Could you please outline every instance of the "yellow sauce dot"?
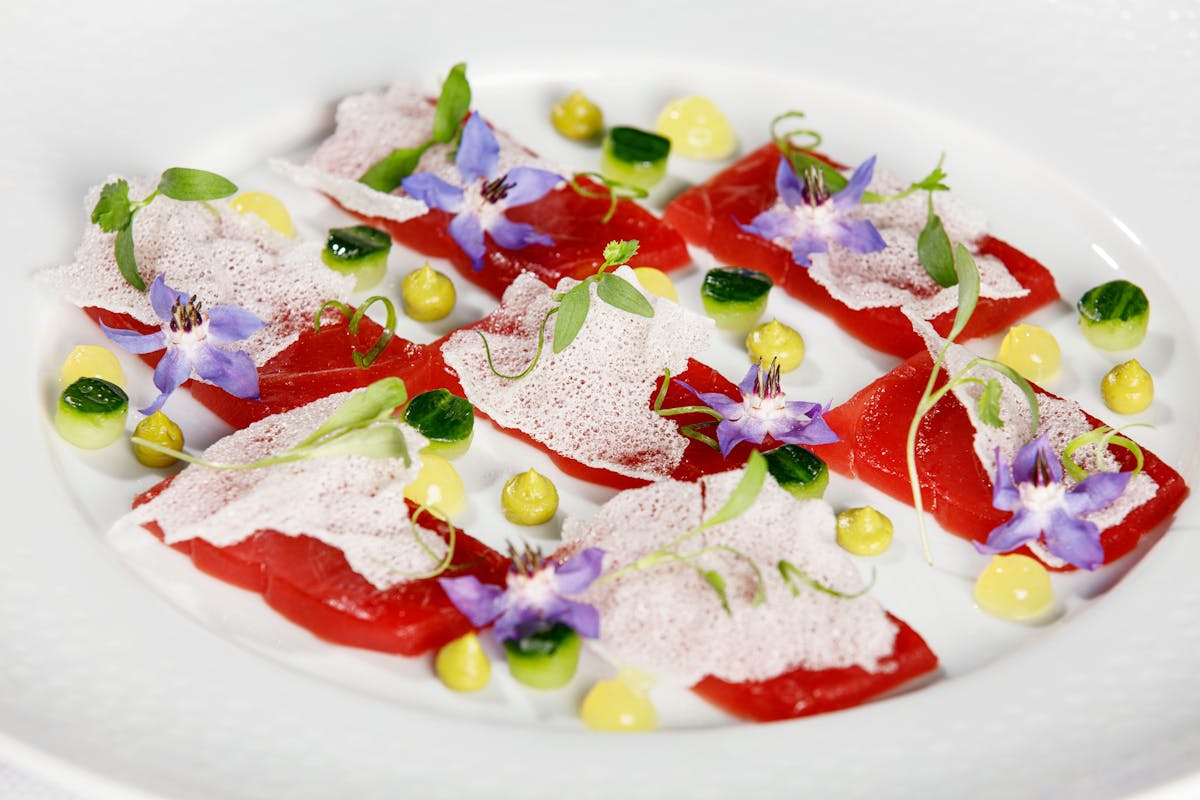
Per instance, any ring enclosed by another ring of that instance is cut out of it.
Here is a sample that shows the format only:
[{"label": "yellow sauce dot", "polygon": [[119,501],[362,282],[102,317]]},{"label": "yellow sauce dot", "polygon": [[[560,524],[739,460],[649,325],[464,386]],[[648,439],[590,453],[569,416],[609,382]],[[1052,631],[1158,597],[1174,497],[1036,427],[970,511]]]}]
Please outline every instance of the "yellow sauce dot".
[{"label": "yellow sauce dot", "polygon": [[658,132],[672,141],[672,151],[689,158],[708,160],[722,159],[731,155],[736,147],[736,139],[732,127],[723,113],[709,99],[698,96],[691,96],[674,100],[663,109],[658,118],[656,126]]},{"label": "yellow sauce dot", "polygon": [[581,705],[580,716],[585,726],[592,730],[616,732],[637,732],[654,730],[658,724],[657,713],[648,696],[651,679],[639,670],[622,669],[616,678],[597,682],[588,692]]},{"label": "yellow sauce dot", "polygon": [[781,372],[790,372],[799,366],[805,356],[805,344],[799,333],[790,327],[775,320],[757,326],[751,330],[746,339],[746,347],[752,361],[756,362],[761,360],[764,365],[769,363],[776,358]]},{"label": "yellow sauce dot", "polygon": [[421,456],[422,465],[417,478],[404,489],[404,496],[416,504],[439,511],[444,516],[452,518],[460,513],[466,507],[466,498],[465,487],[459,474],[450,462],[439,456],[426,453]]},{"label": "yellow sauce dot", "polygon": [[1029,381],[1043,383],[1053,379],[1059,372],[1061,360],[1061,350],[1054,336],[1046,330],[1037,326],[1022,324],[1011,327],[1000,344],[997,360],[1013,369]]},{"label": "yellow sauce dot", "polygon": [[82,345],[74,348],[68,355],[61,368],[59,377],[60,383],[64,388],[81,378],[100,378],[125,389],[125,378],[122,367],[114,354],[104,347],[93,345]]},{"label": "yellow sauce dot", "polygon": [[596,138],[603,129],[603,115],[599,107],[579,91],[574,91],[567,97],[552,106],[551,113],[551,121],[554,128],[560,135],[573,140],[586,140]]},{"label": "yellow sauce dot", "polygon": [[844,549],[853,554],[867,556],[876,555],[886,551],[892,541],[894,528],[890,518],[870,506],[845,510],[837,515],[836,524],[836,536],[838,544]]},{"label": "yellow sauce dot", "polygon": [[531,469],[515,476],[505,483],[501,495],[501,504],[507,519],[514,523],[522,525],[538,525],[549,521],[558,509],[558,493],[552,481]]},{"label": "yellow sauce dot", "polygon": [[478,691],[488,684],[490,677],[490,663],[475,632],[470,632],[442,647],[435,656],[435,672],[444,685],[455,691],[462,692]]},{"label": "yellow sauce dot", "polygon": [[1039,561],[1028,556],[1018,555],[996,555],[977,579],[974,589],[974,600],[981,610],[999,618],[1014,621],[1032,621],[1044,616],[1054,605],[1054,593],[1047,570]]},{"label": "yellow sauce dot", "polygon": [[264,220],[269,227],[286,236],[295,237],[295,229],[289,213],[281,201],[273,195],[258,191],[249,191],[238,194],[230,200],[231,207],[240,214],[252,213]]},{"label": "yellow sauce dot", "polygon": [[1153,400],[1154,388],[1152,376],[1140,365],[1136,358],[1113,367],[1104,377],[1101,383],[1101,392],[1105,403],[1112,411],[1122,414],[1135,414],[1145,410]]},{"label": "yellow sauce dot", "polygon": [[444,273],[433,270],[427,262],[422,268],[410,272],[402,279],[401,290],[403,309],[410,318],[422,322],[437,321],[447,316],[456,304],[456,291],[453,283]]},{"label": "yellow sauce dot", "polygon": [[651,267],[635,267],[634,272],[637,280],[645,290],[657,296],[677,302],[679,298],[674,284],[668,275],[659,269]]},{"label": "yellow sauce dot", "polygon": [[[160,410],[140,420],[135,427],[134,436],[180,452],[184,444],[184,436],[179,426]],[[170,466],[178,461],[175,457],[157,451],[135,442],[132,446],[135,457],[140,463],[150,468],[160,468]]]}]

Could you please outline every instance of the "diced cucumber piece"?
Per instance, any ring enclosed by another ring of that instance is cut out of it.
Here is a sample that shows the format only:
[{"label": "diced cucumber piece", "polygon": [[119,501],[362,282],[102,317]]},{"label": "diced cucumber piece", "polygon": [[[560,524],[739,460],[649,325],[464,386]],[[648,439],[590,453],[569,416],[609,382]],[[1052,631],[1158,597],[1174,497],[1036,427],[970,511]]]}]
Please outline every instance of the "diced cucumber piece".
[{"label": "diced cucumber piece", "polygon": [[468,444],[473,435],[474,407],[469,401],[444,389],[436,389],[416,395],[404,410],[404,421],[430,440],[430,450],[445,455],[443,449],[452,451],[456,454]]},{"label": "diced cucumber piece", "polygon": [[748,330],[760,319],[766,307],[769,291],[773,284],[771,278],[763,273],[742,267],[722,267],[709,270],[704,277],[701,288],[702,301],[705,311],[716,323],[719,328],[730,330]]},{"label": "diced cucumber piece", "polygon": [[1148,299],[1141,288],[1127,280],[1115,280],[1100,285],[1086,292],[1077,303],[1080,319],[1080,326],[1085,338],[1095,346],[1105,350],[1120,350],[1135,347],[1142,342],[1147,332],[1150,308]]},{"label": "diced cucumber piece", "polygon": [[387,259],[392,243],[390,236],[385,232],[367,225],[358,225],[344,228],[336,228],[329,231],[326,246],[322,253],[322,259],[326,265],[338,272],[356,277],[355,291],[364,291],[372,288],[380,282],[386,272]]},{"label": "diced cucumber piece", "polygon": [[55,426],[60,435],[71,444],[84,449],[99,449],[115,442],[124,432],[128,406],[128,396],[120,387],[108,381],[98,378],[85,377],[75,381],[60,393],[55,418]]},{"label": "diced cucumber piece", "polygon": [[667,157],[671,146],[669,138],[633,127],[619,126],[610,129],[604,140],[601,158],[601,172],[607,179],[645,189],[649,189],[660,181],[665,174]]},{"label": "diced cucumber piece", "polygon": [[518,640],[509,639],[504,642],[510,672],[516,680],[527,686],[537,689],[556,689],[566,685],[576,673],[582,642],[578,634],[569,626],[563,623],[557,623],[546,631]]},{"label": "diced cucumber piece", "polygon": [[822,497],[829,483],[829,473],[824,461],[807,449],[793,444],[786,444],[765,454],[769,472],[782,487],[799,499],[816,499]]}]

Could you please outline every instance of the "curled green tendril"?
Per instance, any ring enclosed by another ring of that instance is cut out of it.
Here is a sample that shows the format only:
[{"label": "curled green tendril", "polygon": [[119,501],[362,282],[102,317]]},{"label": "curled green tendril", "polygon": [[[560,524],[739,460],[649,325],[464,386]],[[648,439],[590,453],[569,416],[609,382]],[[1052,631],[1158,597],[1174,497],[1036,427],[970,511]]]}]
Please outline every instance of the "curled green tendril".
[{"label": "curled green tendril", "polygon": [[1134,455],[1136,463],[1133,475],[1140,473],[1144,466],[1144,454],[1140,446],[1131,440],[1119,434],[1120,429],[1107,426],[1101,426],[1093,430],[1074,438],[1068,443],[1061,456],[1064,469],[1075,481],[1081,482],[1092,474],[1080,467],[1071,456],[1078,450],[1092,444],[1097,444],[1101,449],[1114,445],[1124,448]]},{"label": "curled green tendril", "polygon": [[409,527],[414,539],[421,548],[431,559],[438,560],[438,556],[425,542],[420,535],[417,525],[416,520],[421,514],[428,514],[446,525],[447,529],[447,549],[445,554],[433,569],[423,572],[411,573],[399,571],[389,567],[390,571],[408,580],[421,580],[437,577],[449,569],[455,551],[457,530],[451,521],[436,509],[425,505],[421,505],[416,507],[408,519]]},{"label": "curled green tendril", "polygon": [[[806,116],[804,112],[797,110],[790,110],[777,115],[771,122],[769,128],[771,138],[785,155],[797,150],[803,151],[817,149],[821,144],[823,139],[820,133],[814,130],[803,128],[789,129],[782,133],[778,131],[779,125],[786,120],[801,120]],[[806,137],[811,140],[801,145],[795,141],[795,137]]]},{"label": "curled green tendril", "polygon": [[520,372],[514,375],[510,375],[499,372],[495,367],[489,343],[485,335],[480,331],[476,330],[484,345],[487,363],[490,371],[498,377],[509,380],[518,380],[527,376],[535,367],[539,360],[544,348],[546,326],[551,315],[559,309],[553,308],[546,313],[540,325],[536,351],[530,363]]},{"label": "curled green tendril", "polygon": [[390,299],[380,295],[369,297],[354,312],[345,304],[335,300],[327,300],[314,315],[314,330],[319,332],[321,328],[321,319],[326,309],[333,307],[349,318],[348,328],[351,335],[357,335],[360,322],[371,305],[377,302],[383,303],[386,311],[386,323],[382,334],[366,355],[352,350],[352,357],[356,365],[363,369],[368,368],[384,350],[393,338],[397,321],[396,309]]},{"label": "curled green tendril", "polygon": [[[643,199],[649,195],[648,191],[640,187],[609,179],[597,172],[580,172],[572,176],[568,183],[571,189],[581,196],[592,199],[608,199],[610,203],[609,208],[601,220],[602,224],[606,224],[611,220],[615,213],[619,199],[628,198]],[[585,177],[604,185],[605,191],[597,192],[579,183],[578,179]]]},{"label": "curled green tendril", "polygon": [[870,582],[862,589],[853,593],[845,593],[821,583],[787,560],[780,560],[777,566],[782,577],[794,596],[800,594],[795,582],[796,578],[811,588],[837,598],[850,600],[863,596],[873,588],[876,580],[876,573],[873,567]]},{"label": "curled green tendril", "polygon": [[664,376],[660,387],[653,404],[653,411],[660,416],[667,417],[690,413],[701,413],[710,415],[715,419],[680,426],[679,431],[684,436],[701,442],[715,450],[720,450],[720,444],[711,437],[699,432],[698,429],[719,424],[724,419],[720,413],[707,406],[699,405],[685,406],[666,409],[662,409],[669,387],[671,373],[669,369],[664,369]]}]

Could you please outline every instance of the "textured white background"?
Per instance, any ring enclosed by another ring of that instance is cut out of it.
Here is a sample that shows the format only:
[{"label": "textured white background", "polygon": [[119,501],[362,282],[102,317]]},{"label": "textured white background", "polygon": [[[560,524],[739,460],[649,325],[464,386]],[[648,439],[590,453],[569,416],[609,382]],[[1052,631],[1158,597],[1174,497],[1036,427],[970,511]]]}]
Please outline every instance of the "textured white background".
[{"label": "textured white background", "polygon": [[[984,5],[955,2],[611,2],[305,3],[10,2],[0,7],[0,227],[6,288],[19,293],[29,273],[69,255],[84,189],[108,172],[151,172],[181,153],[210,155],[204,162],[231,173],[262,153],[222,150],[222,129],[245,131],[245,120],[268,120],[271,145],[292,115],[302,142],[328,115],[312,98],[335,98],[410,70],[462,59],[481,65],[545,48],[566,65],[629,53],[748,62],[861,86],[971,122],[1041,159],[1128,226],[1187,297],[1199,290],[1195,253],[1200,12],[1198,3],[1015,0]],[[78,535],[82,519],[55,488],[31,387],[30,337],[43,333],[12,293],[2,329],[17,358],[4,399],[11,459],[23,468],[5,480],[0,582],[0,753],[82,796],[232,797],[317,797],[337,783],[348,797],[404,796],[421,777],[453,770],[458,786],[441,785],[444,797],[504,793],[518,765],[499,745],[501,733],[432,718],[399,728],[391,711],[355,694],[313,684],[187,624],[133,581],[98,538]],[[536,796],[595,795],[620,783],[623,797],[657,796],[665,784],[688,783],[695,798],[746,788],[763,796],[818,790],[831,797],[1119,796],[1200,767],[1200,707],[1193,681],[1200,652],[1197,530],[1176,530],[1129,577],[1139,590],[1116,592],[1099,600],[1085,624],[1069,627],[996,669],[936,687],[927,693],[955,714],[930,713],[926,693],[888,701],[888,714],[911,720],[911,737],[926,740],[928,757],[912,762],[871,724],[876,708],[835,715],[823,723],[821,743],[832,749],[861,747],[890,779],[883,795],[870,777],[832,771],[810,738],[782,755],[772,727],[746,729],[730,739],[688,734],[606,742],[602,761],[585,739],[568,736],[531,745],[573,765],[528,788]],[[1035,715],[1014,718],[993,688],[997,679],[1034,700]],[[3,770],[0,791],[14,797],[65,796]],[[1021,730],[1038,731],[1046,743],[1031,766]],[[1178,626],[1169,647],[1146,619],[1165,619]],[[479,766],[465,775],[456,764],[464,749]],[[1097,651],[1097,637],[1114,645],[1083,664],[1077,654]],[[265,742],[240,754],[230,741]],[[1151,689],[1130,693],[1130,675]],[[1097,737],[1104,728],[1120,728],[1121,736]],[[53,594],[43,608],[28,599]]]}]

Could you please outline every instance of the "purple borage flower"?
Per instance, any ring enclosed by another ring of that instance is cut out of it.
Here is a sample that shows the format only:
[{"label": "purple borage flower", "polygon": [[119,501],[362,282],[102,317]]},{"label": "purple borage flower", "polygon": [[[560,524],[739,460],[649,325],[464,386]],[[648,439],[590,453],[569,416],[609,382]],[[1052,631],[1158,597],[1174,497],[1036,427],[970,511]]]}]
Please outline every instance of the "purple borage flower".
[{"label": "purple borage flower", "polygon": [[159,274],[148,291],[152,307],[163,323],[161,331],[148,334],[101,325],[107,336],[119,346],[132,353],[144,354],[166,349],[154,372],[154,383],[161,393],[151,405],[139,411],[147,416],[159,410],[173,391],[191,377],[220,387],[237,398],[259,399],[257,371],[252,359],[243,351],[220,347],[246,338],[267,324],[251,313],[236,306],[218,305],[204,311],[196,297],[170,288]]},{"label": "purple borage flower", "polygon": [[734,446],[743,441],[761,445],[767,435],[783,444],[821,444],[839,441],[839,437],[821,417],[827,409],[816,403],[800,401],[786,401],[786,396],[781,387],[780,368],[774,359],[770,367],[764,370],[760,362],[752,367],[738,387],[742,394],[741,400],[734,400],[721,393],[700,393],[680,380],[679,384],[694,394],[706,405],[722,416],[716,432],[722,455],[727,456]]},{"label": "purple borage flower", "polygon": [[577,595],[593,583],[601,572],[604,550],[588,547],[561,565],[543,557],[538,550],[527,548],[523,554],[510,547],[513,563],[507,575],[506,588],[484,584],[473,576],[438,579],[453,604],[477,627],[494,621],[494,631],[500,641],[520,640],[550,629],[556,622],[564,623],[585,638],[597,638],[599,634],[599,612],[593,606],[568,599],[569,595]]},{"label": "purple borage flower", "polygon": [[1042,538],[1048,553],[1077,567],[1090,570],[1102,565],[1104,554],[1097,525],[1081,517],[1107,507],[1123,493],[1131,477],[1130,472],[1099,472],[1069,488],[1063,483],[1063,466],[1043,435],[1036,438],[1018,452],[1010,469],[997,450],[993,504],[997,509],[1014,512],[1013,517],[990,533],[986,544],[974,544],[980,552],[990,554],[1010,552],[1025,544]]},{"label": "purple borage flower", "polygon": [[531,167],[519,166],[504,174],[498,176],[500,148],[494,133],[476,111],[468,117],[464,126],[455,163],[463,181],[463,186],[455,186],[430,173],[417,173],[402,180],[402,187],[411,196],[429,206],[455,215],[449,225],[449,234],[468,256],[475,270],[481,269],[485,250],[484,233],[489,234],[496,243],[507,249],[519,249],[531,244],[552,245],[554,241],[528,224],[508,221],[505,211],[540,199],[564,180],[559,174]]},{"label": "purple borage flower", "polygon": [[871,181],[875,160],[874,155],[856,168],[845,187],[831,195],[826,190],[822,172],[815,168],[806,170],[802,182],[793,169],[788,159],[781,157],[777,171],[776,184],[779,199],[787,208],[776,207],[760,213],[748,224],[738,224],[743,230],[791,250],[796,265],[811,267],[810,254],[828,252],[830,243],[836,243],[857,253],[869,253],[884,249],[887,245],[870,220],[848,218],[848,213],[860,204],[865,190]]}]

